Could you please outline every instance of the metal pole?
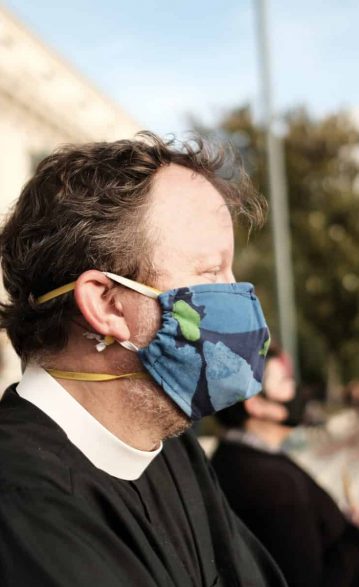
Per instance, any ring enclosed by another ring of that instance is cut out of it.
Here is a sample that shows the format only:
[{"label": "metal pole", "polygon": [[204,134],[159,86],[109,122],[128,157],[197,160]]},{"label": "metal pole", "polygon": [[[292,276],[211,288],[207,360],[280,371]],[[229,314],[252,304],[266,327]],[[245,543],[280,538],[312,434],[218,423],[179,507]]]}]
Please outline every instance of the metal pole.
[{"label": "metal pole", "polygon": [[297,378],[299,374],[298,366],[297,335],[295,305],[290,232],[284,150],[281,138],[275,131],[274,124],[275,120],[273,106],[269,38],[267,22],[267,0],[256,0],[256,4],[258,52],[259,56],[263,116],[265,126],[269,191],[271,206],[271,221],[274,247],[277,297],[280,337],[282,346],[292,357]]}]

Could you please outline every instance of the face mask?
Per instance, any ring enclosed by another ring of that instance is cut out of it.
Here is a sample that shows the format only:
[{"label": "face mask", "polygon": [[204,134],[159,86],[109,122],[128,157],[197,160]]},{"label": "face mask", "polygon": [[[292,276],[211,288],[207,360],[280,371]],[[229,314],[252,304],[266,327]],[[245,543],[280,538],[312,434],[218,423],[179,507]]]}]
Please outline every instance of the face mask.
[{"label": "face mask", "polygon": [[[261,391],[265,357],[270,341],[269,332],[258,300],[250,283],[243,283],[198,285],[173,289],[163,293],[115,274],[104,272],[110,279],[158,301],[162,311],[162,324],[155,337],[146,348],[138,349],[131,343],[119,343],[126,348],[136,351],[145,369],[156,382],[190,419],[196,420],[251,397]],[[67,378],[87,380],[105,380],[125,377],[146,376],[143,372],[120,375],[75,373],[48,370],[52,375]],[[74,282],[38,298],[38,303],[43,303],[74,288]],[[115,340],[106,336],[102,343],[107,346]]]}]

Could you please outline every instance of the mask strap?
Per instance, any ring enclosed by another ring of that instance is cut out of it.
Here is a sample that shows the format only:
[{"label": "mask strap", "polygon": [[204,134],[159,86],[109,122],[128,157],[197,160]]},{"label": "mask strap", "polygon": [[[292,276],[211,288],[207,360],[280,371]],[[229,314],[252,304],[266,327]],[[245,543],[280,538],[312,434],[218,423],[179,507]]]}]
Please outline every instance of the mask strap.
[{"label": "mask strap", "polygon": [[161,291],[151,287],[135,281],[129,279],[109,272],[102,272],[112,280],[124,286],[150,298],[157,299],[162,292]]},{"label": "mask strap", "polygon": [[97,373],[77,372],[54,369],[46,369],[47,372],[52,376],[56,378],[68,380],[85,381],[92,381],[94,382],[115,380],[127,378],[151,379],[150,375],[142,371],[118,375],[113,374]]},{"label": "mask strap", "polygon": [[[130,341],[117,341],[122,347],[128,350],[133,352],[137,352],[139,351],[139,347]],[[110,344],[112,343],[107,343]]]},{"label": "mask strap", "polygon": [[[115,274],[110,272],[101,272],[113,281],[120,284],[141,294],[156,300],[161,293],[161,291],[151,287],[143,284]],[[57,288],[40,296],[36,300],[36,304],[41,304],[51,300],[62,295],[71,291],[75,288],[76,281]]]},{"label": "mask strap", "polygon": [[73,290],[74,290],[76,281],[74,281],[70,283],[63,286],[59,287],[36,298],[36,302],[37,304],[41,304],[60,296]]}]

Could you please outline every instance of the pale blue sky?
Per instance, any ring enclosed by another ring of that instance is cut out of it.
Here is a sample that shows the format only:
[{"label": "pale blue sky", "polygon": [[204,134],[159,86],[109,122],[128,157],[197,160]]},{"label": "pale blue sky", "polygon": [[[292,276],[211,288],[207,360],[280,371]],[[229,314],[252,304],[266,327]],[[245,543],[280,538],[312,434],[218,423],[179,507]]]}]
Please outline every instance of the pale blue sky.
[{"label": "pale blue sky", "polygon": [[[30,28],[118,102],[144,127],[161,133],[180,132],[188,128],[186,113],[200,117],[206,122],[215,121],[225,110],[249,101],[258,109],[259,101],[258,71],[255,38],[254,0],[206,0],[184,0],[173,2],[162,0],[78,0],[54,2],[47,0],[4,0],[3,5],[10,9]],[[271,34],[273,45],[272,58],[275,102],[279,111],[298,104],[306,104],[315,113],[319,114],[343,108],[359,107],[359,0],[269,0]]]}]

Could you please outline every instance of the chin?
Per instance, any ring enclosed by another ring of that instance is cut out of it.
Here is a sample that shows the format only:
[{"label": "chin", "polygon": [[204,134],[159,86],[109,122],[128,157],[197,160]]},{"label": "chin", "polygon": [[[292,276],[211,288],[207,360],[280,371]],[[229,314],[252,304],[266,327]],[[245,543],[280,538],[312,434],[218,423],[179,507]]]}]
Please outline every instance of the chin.
[{"label": "chin", "polygon": [[161,424],[163,439],[178,437],[191,427],[193,421],[161,390],[162,400],[164,404],[159,412],[162,412]]},{"label": "chin", "polygon": [[177,437],[188,429],[192,424],[191,420],[155,382],[140,380],[133,380],[127,382],[126,390],[127,394],[127,404],[132,404],[133,412],[136,415],[141,426],[152,429],[156,436],[163,440],[167,438]]},{"label": "chin", "polygon": [[183,414],[172,422],[168,424],[167,431],[165,428],[163,431],[163,439],[167,439],[177,437],[182,434],[191,427],[192,421],[184,414]]}]

